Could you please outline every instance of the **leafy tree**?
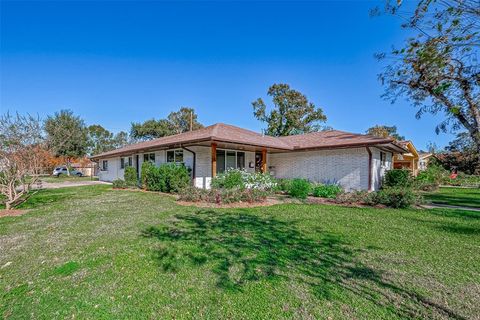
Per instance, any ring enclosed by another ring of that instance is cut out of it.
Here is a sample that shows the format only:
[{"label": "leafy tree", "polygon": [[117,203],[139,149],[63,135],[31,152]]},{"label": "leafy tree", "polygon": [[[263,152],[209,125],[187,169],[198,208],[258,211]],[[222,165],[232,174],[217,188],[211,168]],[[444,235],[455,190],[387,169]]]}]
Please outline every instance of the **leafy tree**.
[{"label": "leafy tree", "polygon": [[132,123],[130,134],[132,138],[142,140],[150,140],[156,138],[172,135],[198,129],[203,128],[202,124],[198,122],[196,113],[193,108],[182,107],[179,111],[170,113],[166,119],[155,120],[155,119],[148,120],[142,123]]},{"label": "leafy tree", "polygon": [[[417,119],[426,112],[434,114],[441,113],[445,114],[445,119],[436,128],[437,133],[445,131],[449,128],[456,130],[464,128],[473,140],[479,157],[480,157],[480,68],[478,61],[480,42],[480,8],[476,0],[422,0],[418,2],[415,12],[401,26],[414,36],[407,39],[403,48],[395,49],[389,55],[383,54],[377,56],[381,59],[388,57],[390,62],[379,77],[386,88],[384,97],[394,102],[399,96],[404,96],[418,108]],[[403,18],[400,11],[401,0],[398,5],[387,5],[387,11]],[[476,172],[480,172],[479,166]]]},{"label": "leafy tree", "polygon": [[445,151],[437,154],[437,158],[446,169],[450,170],[456,169],[462,172],[466,173],[471,174],[475,173],[475,169],[478,167],[479,163],[478,164],[479,159],[476,148],[475,143],[467,132],[462,132],[457,134],[456,138],[452,141],[445,147]]},{"label": "leafy tree", "polygon": [[266,134],[273,136],[285,136],[311,132],[321,130],[320,122],[326,122],[326,117],[321,108],[317,108],[313,103],[308,101],[307,97],[303,94],[293,89],[287,84],[274,84],[269,89],[267,94],[272,97],[274,108],[267,114],[267,107],[263,100],[259,98],[252,103],[255,118],[267,124]]},{"label": "leafy tree", "polygon": [[115,134],[104,128],[100,125],[91,125],[87,128],[88,136],[88,144],[87,153],[90,155],[100,154],[101,153],[120,148],[132,142],[127,132],[121,131]]},{"label": "leafy tree", "polygon": [[41,123],[39,119],[29,115],[24,116],[17,114],[13,117],[8,113],[0,117],[0,193],[6,198],[1,202],[4,202],[8,210],[25,201],[28,196],[31,185],[35,184],[38,180],[40,172],[44,165],[45,155],[47,152],[44,145]]},{"label": "leafy tree", "polygon": [[200,129],[204,127],[201,123],[198,122],[197,117],[195,113],[193,108],[183,107],[177,112],[172,112],[168,115],[167,120],[169,123],[171,131],[175,134],[186,132],[191,130],[195,130]]},{"label": "leafy tree", "polygon": [[135,139],[142,140],[149,140],[173,134],[170,128],[168,121],[164,119],[156,120],[152,119],[146,121],[142,123],[132,123],[131,126],[130,136]]},{"label": "leafy tree", "polygon": [[457,134],[455,139],[448,143],[450,144],[444,148],[448,151],[470,152],[475,152],[475,143],[467,132],[461,132]]},{"label": "leafy tree", "polygon": [[113,147],[114,149],[123,147],[134,142],[134,140],[130,138],[128,133],[124,131],[120,131],[113,136]]},{"label": "leafy tree", "polygon": [[90,125],[87,129],[88,139],[87,154],[92,155],[99,154],[104,152],[109,151],[115,148],[113,144],[113,134],[109,131],[100,125]]},{"label": "leafy tree", "polygon": [[87,131],[83,120],[79,116],[75,116],[71,110],[61,110],[60,112],[56,112],[53,116],[48,116],[44,123],[44,128],[47,135],[47,144],[56,156],[66,157],[67,161],[67,168],[72,159],[85,156],[88,144]]},{"label": "leafy tree", "polygon": [[368,129],[367,129],[366,133],[372,135],[379,137],[386,138],[390,137],[396,140],[405,140],[405,136],[400,136],[397,131],[397,127],[395,126],[375,125],[375,126]]}]

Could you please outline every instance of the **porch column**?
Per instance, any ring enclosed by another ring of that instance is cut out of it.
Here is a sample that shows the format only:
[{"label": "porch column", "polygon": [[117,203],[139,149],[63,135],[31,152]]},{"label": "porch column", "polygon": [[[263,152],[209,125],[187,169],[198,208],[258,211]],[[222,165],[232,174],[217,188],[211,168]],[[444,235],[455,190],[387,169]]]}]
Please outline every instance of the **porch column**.
[{"label": "porch column", "polygon": [[262,149],[262,164],[261,169],[262,173],[266,173],[267,171],[267,151],[266,149]]},{"label": "porch column", "polygon": [[211,174],[212,178],[216,176],[216,164],[217,166],[216,151],[217,145],[216,143],[212,143],[211,146],[211,167],[212,171]]}]

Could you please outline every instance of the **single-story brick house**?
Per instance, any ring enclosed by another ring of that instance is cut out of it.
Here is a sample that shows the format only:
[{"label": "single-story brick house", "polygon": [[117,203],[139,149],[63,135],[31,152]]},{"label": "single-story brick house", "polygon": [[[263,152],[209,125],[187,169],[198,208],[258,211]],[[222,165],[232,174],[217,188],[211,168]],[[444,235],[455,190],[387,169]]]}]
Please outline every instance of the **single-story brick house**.
[{"label": "single-story brick house", "polygon": [[252,131],[226,124],[219,123],[201,129],[129,145],[122,148],[96,155],[90,158],[100,164],[99,179],[105,181],[111,181],[123,177],[125,166],[134,166],[140,176],[140,167],[144,161],[151,161],[158,165],[167,162],[183,163],[191,169],[193,185],[200,188],[209,188],[212,177],[230,168],[241,168],[251,172],[257,171],[268,172],[278,178],[305,178],[315,182],[323,182],[338,183],[347,190],[377,190],[385,171],[391,169],[393,154],[409,152],[389,138],[382,138],[334,130],[282,137],[266,136]]}]

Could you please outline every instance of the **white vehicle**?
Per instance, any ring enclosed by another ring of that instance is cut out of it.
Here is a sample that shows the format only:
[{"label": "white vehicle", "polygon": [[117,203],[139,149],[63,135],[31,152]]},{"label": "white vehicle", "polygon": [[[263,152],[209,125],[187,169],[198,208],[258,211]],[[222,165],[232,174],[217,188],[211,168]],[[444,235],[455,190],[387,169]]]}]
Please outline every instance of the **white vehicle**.
[{"label": "white vehicle", "polygon": [[[68,175],[68,171],[66,166],[62,166],[60,167],[56,167],[53,171],[52,175],[56,177],[60,177],[62,175]],[[81,177],[84,175],[80,171],[73,169],[70,170],[70,175],[72,176],[76,176]]]}]

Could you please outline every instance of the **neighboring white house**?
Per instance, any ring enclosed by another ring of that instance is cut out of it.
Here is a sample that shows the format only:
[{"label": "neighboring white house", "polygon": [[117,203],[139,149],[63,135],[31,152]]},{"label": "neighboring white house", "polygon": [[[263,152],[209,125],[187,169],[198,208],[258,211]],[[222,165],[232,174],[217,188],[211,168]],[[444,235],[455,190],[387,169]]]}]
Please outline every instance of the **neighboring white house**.
[{"label": "neighboring white house", "polygon": [[134,144],[118,149],[93,156],[91,160],[98,161],[100,169],[99,178],[104,181],[111,181],[123,177],[125,166],[132,166],[137,169],[138,175],[143,161],[151,161],[158,165],[169,162],[183,163],[191,169],[193,184],[200,188],[209,188],[212,177],[230,168],[240,168],[252,172],[256,171],[269,172],[277,178],[305,178],[315,182],[337,183],[347,190],[378,190],[385,171],[391,169],[393,154],[408,152],[392,139],[356,134],[335,130],[283,137],[266,136],[252,131],[229,125],[219,123],[202,129]]}]

